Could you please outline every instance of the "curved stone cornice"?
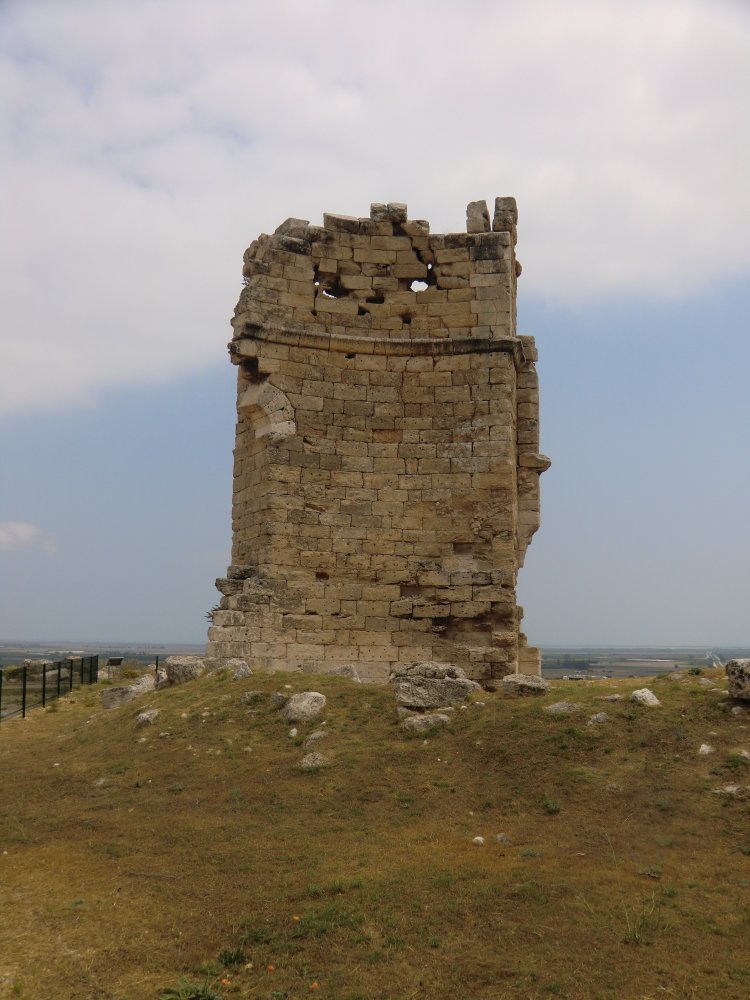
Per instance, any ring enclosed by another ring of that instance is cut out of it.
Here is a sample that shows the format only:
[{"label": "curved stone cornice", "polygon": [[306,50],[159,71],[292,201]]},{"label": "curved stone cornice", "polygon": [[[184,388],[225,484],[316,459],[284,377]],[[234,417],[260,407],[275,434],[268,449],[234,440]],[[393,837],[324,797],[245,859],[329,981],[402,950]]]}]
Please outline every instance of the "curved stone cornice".
[{"label": "curved stone cornice", "polygon": [[255,352],[251,345],[257,341],[283,345],[345,353],[400,356],[445,356],[475,353],[511,353],[517,365],[534,360],[526,349],[525,338],[386,338],[367,337],[332,333],[305,328],[271,327],[246,324],[240,337],[228,345],[230,355],[237,358],[254,356]]}]

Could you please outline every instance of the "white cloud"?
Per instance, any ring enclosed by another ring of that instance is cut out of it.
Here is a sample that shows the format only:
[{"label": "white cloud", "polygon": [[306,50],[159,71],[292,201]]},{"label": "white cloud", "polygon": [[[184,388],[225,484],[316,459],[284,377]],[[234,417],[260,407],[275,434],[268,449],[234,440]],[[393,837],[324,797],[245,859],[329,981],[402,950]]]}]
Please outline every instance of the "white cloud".
[{"label": "white cloud", "polygon": [[324,210],[366,215],[371,200],[406,200],[413,216],[430,218],[435,231],[463,228],[464,204],[473,198],[515,193],[519,201],[523,291],[567,303],[611,294],[687,296],[750,270],[750,119],[745,106],[750,87],[750,15],[745,4],[694,0],[475,0],[460,6],[447,0],[365,3],[289,0],[260,5],[238,0],[15,1],[0,12],[0,144],[5,164],[2,189],[4,299],[0,304],[0,412],[89,400],[124,380],[162,380],[220,360],[239,283],[242,250],[255,236],[294,214],[319,220]]},{"label": "white cloud", "polygon": [[11,551],[29,547],[38,544],[41,540],[41,533],[38,527],[33,524],[26,522],[5,521],[0,523],[0,550]]}]

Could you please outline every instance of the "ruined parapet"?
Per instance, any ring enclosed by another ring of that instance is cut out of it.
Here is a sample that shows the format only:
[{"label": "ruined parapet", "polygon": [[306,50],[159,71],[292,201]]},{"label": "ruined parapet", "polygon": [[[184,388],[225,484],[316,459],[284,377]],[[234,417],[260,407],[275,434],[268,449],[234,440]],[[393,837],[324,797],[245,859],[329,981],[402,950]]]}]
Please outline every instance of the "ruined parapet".
[{"label": "ruined parapet", "polygon": [[431,235],[428,222],[408,219],[404,204],[372,205],[369,219],[325,214],[323,227],[288,218],[273,235],[261,235],[244,254],[245,285],[235,313],[230,354],[238,369],[238,416],[234,469],[232,566],[216,584],[223,596],[209,632],[208,657],[242,657],[258,668],[317,671],[353,663],[362,679],[386,680],[393,665],[417,660],[456,663],[474,680],[494,679],[515,671],[539,673],[539,652],[526,646],[516,599],[516,578],[528,544],[539,523],[539,475],[550,463],[538,453],[538,392],[533,338],[516,336],[516,206],[513,198],[498,198],[492,223],[485,202],[472,202],[467,211],[467,233]]}]

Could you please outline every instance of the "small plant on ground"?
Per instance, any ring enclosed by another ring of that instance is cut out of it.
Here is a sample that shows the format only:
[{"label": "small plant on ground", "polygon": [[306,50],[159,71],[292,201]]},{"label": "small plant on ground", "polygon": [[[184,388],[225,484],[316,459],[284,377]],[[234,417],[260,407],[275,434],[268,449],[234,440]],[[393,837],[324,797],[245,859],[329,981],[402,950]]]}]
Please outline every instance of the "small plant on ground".
[{"label": "small plant on ground", "polygon": [[218,956],[219,962],[225,967],[229,967],[242,964],[247,961],[247,956],[241,948],[226,948],[221,951]]},{"label": "small plant on ground", "polygon": [[170,987],[162,991],[158,1000],[223,1000],[223,995],[212,987],[207,980],[202,983],[193,982],[186,979],[181,979],[174,987]]}]

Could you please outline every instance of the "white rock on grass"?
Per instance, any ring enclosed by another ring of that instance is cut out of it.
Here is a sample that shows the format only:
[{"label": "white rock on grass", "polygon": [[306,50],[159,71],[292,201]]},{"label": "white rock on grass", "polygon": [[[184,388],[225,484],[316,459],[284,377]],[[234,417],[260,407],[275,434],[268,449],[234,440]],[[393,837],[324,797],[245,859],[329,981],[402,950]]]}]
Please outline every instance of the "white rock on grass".
[{"label": "white rock on grass", "polygon": [[419,733],[425,732],[447,724],[450,720],[450,716],[440,713],[435,713],[431,714],[418,714],[405,717],[402,722],[402,727],[406,732]]},{"label": "white rock on grass", "polygon": [[165,662],[167,680],[170,685],[185,683],[193,680],[205,673],[206,667],[203,657],[191,656],[168,656]]},{"label": "white rock on grass", "polygon": [[391,676],[397,704],[407,708],[422,710],[436,708],[456,702],[465,701],[472,693],[481,691],[481,686],[467,678],[463,669],[452,664],[429,661],[416,661],[397,666]]},{"label": "white rock on grass", "polygon": [[738,784],[727,784],[727,785],[713,789],[713,794],[720,795],[724,795],[732,797],[738,795],[741,791],[743,787]]},{"label": "white rock on grass", "polygon": [[225,668],[232,670],[233,679],[242,679],[252,676],[253,672],[249,665],[244,659],[236,658],[229,658],[224,663]]},{"label": "white rock on grass", "polygon": [[588,726],[594,726],[604,724],[609,721],[609,717],[607,713],[602,711],[594,714],[589,719],[587,723]]},{"label": "white rock on grass", "polygon": [[137,726],[141,727],[153,724],[153,723],[160,713],[160,709],[153,708],[144,711],[137,715],[136,722]]},{"label": "white rock on grass", "polygon": [[313,771],[318,770],[329,765],[329,760],[321,754],[316,752],[311,752],[304,756],[299,765],[302,771]]},{"label": "white rock on grass", "polygon": [[327,700],[323,694],[313,691],[306,691],[291,696],[284,706],[282,713],[286,720],[292,722],[306,722],[318,716],[324,708]]},{"label": "white rock on grass", "polygon": [[305,745],[311,744],[328,737],[328,733],[324,730],[318,729],[308,735],[305,741]]},{"label": "white rock on grass", "polygon": [[711,745],[704,743],[699,747],[698,752],[701,755],[709,755],[715,752],[713,747]]},{"label": "white rock on grass", "polygon": [[101,703],[104,709],[116,708],[145,693],[153,692],[155,685],[155,679],[153,674],[149,673],[144,675],[134,683],[130,685],[112,687],[103,689],[100,693]]},{"label": "white rock on grass", "polygon": [[485,842],[485,838],[481,836],[477,836],[472,839],[472,844],[476,846],[483,846]]},{"label": "white rock on grass", "polygon": [[561,701],[545,706],[544,711],[552,715],[566,716],[574,714],[579,711],[579,706],[574,703],[566,701]]},{"label": "white rock on grass", "polygon": [[634,690],[631,694],[630,700],[637,704],[649,707],[657,707],[661,704],[658,698],[647,688]]},{"label": "white rock on grass", "polygon": [[502,679],[502,688],[507,693],[515,693],[521,695],[531,694],[532,695],[544,694],[550,689],[550,685],[548,681],[541,677],[535,675],[515,674],[510,674]]}]

